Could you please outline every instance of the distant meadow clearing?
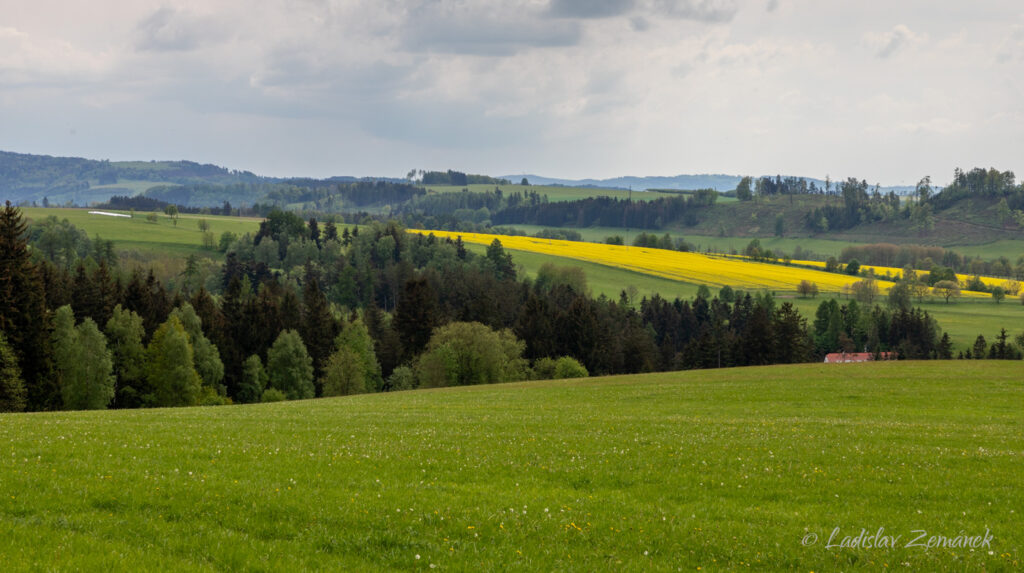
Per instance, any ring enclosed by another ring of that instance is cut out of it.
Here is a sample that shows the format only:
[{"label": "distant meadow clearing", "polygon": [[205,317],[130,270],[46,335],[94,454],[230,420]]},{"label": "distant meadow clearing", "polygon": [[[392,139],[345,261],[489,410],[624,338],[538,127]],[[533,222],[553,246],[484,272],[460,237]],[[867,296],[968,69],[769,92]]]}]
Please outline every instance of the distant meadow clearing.
[{"label": "distant meadow clearing", "polygon": [[[151,410],[0,415],[0,559],[5,571],[58,570],[198,571],[203,570],[636,570],[961,571],[1018,569],[1024,537],[1024,447],[1021,442],[1024,394],[1017,362],[954,362],[779,366],[470,387],[245,406]],[[906,546],[922,532],[948,539],[944,547]]]}]

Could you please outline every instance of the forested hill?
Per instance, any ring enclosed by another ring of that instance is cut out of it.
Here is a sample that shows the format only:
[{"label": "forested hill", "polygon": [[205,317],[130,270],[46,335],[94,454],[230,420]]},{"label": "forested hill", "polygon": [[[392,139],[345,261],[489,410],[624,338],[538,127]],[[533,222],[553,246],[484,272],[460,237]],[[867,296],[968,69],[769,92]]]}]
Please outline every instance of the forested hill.
[{"label": "forested hill", "polygon": [[117,162],[71,157],[59,157],[25,154],[0,151],[0,200],[9,200],[15,203],[41,203],[86,205],[105,202],[112,196],[134,196],[159,187],[163,193],[183,186],[191,188],[229,190],[228,196],[211,199],[212,203],[219,206],[224,199],[240,199],[252,203],[264,197],[268,187],[281,186],[312,188],[332,187],[339,184],[384,180],[396,182],[405,180],[377,178],[367,179],[344,176],[321,179],[291,179],[260,176],[248,171],[241,171],[210,164],[202,164],[190,161],[125,161]]},{"label": "forested hill", "polygon": [[[720,192],[735,190],[744,177],[740,175],[712,174],[684,174],[672,176],[626,176],[604,179],[561,179],[532,174],[514,176],[508,175],[506,179],[517,181],[524,177],[534,185],[551,185],[575,187],[591,187],[615,189],[654,190],[688,190],[713,189]],[[915,186],[879,186],[880,192],[887,193],[891,191],[900,196],[914,192]],[[822,189],[827,186],[827,180],[803,177],[799,178]]]},{"label": "forested hill", "polygon": [[27,201],[41,201],[44,197],[55,203],[74,202],[79,204],[104,199],[115,194],[137,194],[154,184],[163,183],[177,184],[199,182],[218,184],[250,183],[266,180],[250,172],[230,170],[219,166],[188,161],[158,161],[116,162],[78,158],[23,154],[0,151],[0,196],[16,202]]}]

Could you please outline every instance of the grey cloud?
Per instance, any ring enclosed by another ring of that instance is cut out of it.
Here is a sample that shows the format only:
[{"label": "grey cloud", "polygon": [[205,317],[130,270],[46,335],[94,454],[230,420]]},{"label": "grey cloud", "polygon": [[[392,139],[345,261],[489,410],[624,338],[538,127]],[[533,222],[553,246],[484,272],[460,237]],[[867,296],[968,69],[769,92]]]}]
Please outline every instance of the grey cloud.
[{"label": "grey cloud", "polygon": [[768,1],[766,5],[766,11],[769,12],[774,12],[779,6],[779,0],[768,0]]},{"label": "grey cloud", "polygon": [[430,2],[412,10],[406,20],[403,41],[404,46],[411,51],[416,51],[495,56],[507,56],[532,47],[556,47],[573,46],[580,43],[582,35],[580,24],[570,20],[539,18],[537,13],[531,13],[521,7],[506,7],[468,8],[450,5],[440,2]]},{"label": "grey cloud", "polygon": [[634,0],[552,0],[550,6],[550,14],[558,17],[579,18],[601,18],[617,16],[627,13],[634,7]]},{"label": "grey cloud", "polygon": [[421,100],[411,101],[384,100],[363,108],[359,119],[360,127],[365,131],[379,137],[437,148],[473,150],[488,149],[497,149],[524,144],[543,128],[542,120],[537,117],[509,117],[489,116],[480,104],[448,103]]},{"label": "grey cloud", "polygon": [[884,59],[889,57],[896,53],[909,42],[915,39],[914,35],[905,25],[897,25],[887,34],[880,38],[880,46],[876,53],[877,57]]},{"label": "grey cloud", "polygon": [[734,18],[738,8],[735,0],[652,0],[651,5],[655,11],[670,17],[709,23],[718,23],[729,22]]},{"label": "grey cloud", "polygon": [[640,16],[636,16],[632,18],[631,17],[630,22],[631,26],[635,31],[640,32],[646,31],[650,28],[650,24],[648,20]]},{"label": "grey cloud", "polygon": [[187,14],[170,7],[162,7],[150,16],[139,23],[137,30],[138,39],[135,46],[140,50],[151,51],[186,51],[193,50],[202,45],[209,36],[210,30],[201,22]]}]

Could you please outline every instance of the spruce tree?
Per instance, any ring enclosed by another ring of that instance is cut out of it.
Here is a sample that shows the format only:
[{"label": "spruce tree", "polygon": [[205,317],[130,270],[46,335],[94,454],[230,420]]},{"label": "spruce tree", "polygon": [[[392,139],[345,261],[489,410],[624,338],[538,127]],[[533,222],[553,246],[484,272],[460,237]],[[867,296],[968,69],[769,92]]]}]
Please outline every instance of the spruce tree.
[{"label": "spruce tree", "polygon": [[0,332],[0,412],[19,412],[24,410],[26,405],[26,391],[17,362],[16,356],[8,344],[3,332]]},{"label": "spruce tree", "polygon": [[31,410],[60,409],[60,394],[52,374],[48,325],[43,284],[37,266],[32,262],[26,239],[26,226],[20,210],[11,206],[9,200],[0,212],[0,331],[6,335],[8,343],[16,358],[27,393],[27,408]]},{"label": "spruce tree", "polygon": [[[335,338],[338,334],[338,322],[331,313],[328,302],[323,292],[320,288],[318,279],[307,264],[305,285],[303,291],[305,306],[302,318],[300,332],[313,361],[314,376],[318,386],[327,360],[331,353]],[[321,388],[317,388],[318,395],[322,394]]]},{"label": "spruce tree", "polygon": [[437,298],[433,289],[425,278],[416,278],[406,282],[399,297],[393,324],[403,348],[406,357],[410,358],[420,353],[430,339],[433,329],[442,322],[437,309]]}]

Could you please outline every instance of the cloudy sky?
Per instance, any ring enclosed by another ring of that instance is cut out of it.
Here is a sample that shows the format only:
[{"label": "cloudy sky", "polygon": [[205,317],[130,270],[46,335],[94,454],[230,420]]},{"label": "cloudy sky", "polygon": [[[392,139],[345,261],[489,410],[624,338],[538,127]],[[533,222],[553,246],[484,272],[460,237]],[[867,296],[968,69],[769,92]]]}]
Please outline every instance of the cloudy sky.
[{"label": "cloudy sky", "polygon": [[884,184],[911,184],[924,175],[948,182],[954,167],[990,166],[1024,172],[1024,5],[1017,0],[871,0],[211,0],[186,1],[94,0],[89,2],[0,0],[0,150],[113,159],[191,159],[269,175],[404,175],[410,168],[453,169],[498,175],[528,172],[568,178],[705,173],[855,176]]}]

